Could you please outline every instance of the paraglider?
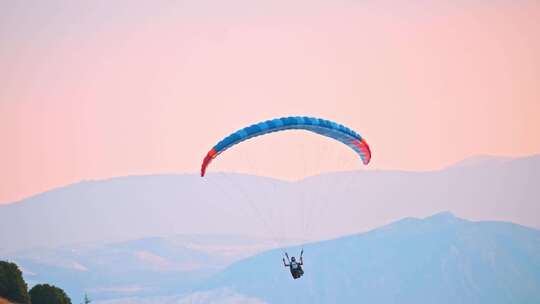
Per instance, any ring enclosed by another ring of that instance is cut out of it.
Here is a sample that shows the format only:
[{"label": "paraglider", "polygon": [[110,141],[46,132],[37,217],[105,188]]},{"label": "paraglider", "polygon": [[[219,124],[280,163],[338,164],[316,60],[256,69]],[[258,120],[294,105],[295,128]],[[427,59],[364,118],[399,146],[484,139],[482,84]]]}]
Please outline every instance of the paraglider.
[{"label": "paraglider", "polygon": [[369,164],[371,157],[371,151],[366,141],[357,133],[349,128],[335,122],[323,119],[303,116],[278,118],[261,122],[239,130],[231,134],[220,141],[210,150],[204,158],[201,167],[201,177],[204,177],[208,166],[217,156],[233,146],[251,138],[275,132],[289,130],[304,130],[319,134],[336,140],[348,146],[359,155],[365,165]]},{"label": "paraglider", "polygon": [[[228,149],[242,142],[255,137],[275,132],[290,130],[304,130],[331,138],[348,146],[357,154],[366,166],[371,160],[371,151],[366,141],[358,133],[343,125],[332,121],[319,118],[300,116],[293,116],[273,119],[257,123],[239,130],[231,134],[224,138],[211,148],[204,158],[201,167],[200,176],[204,177],[208,167],[212,161],[219,155]],[[303,265],[303,248],[302,250],[299,263],[293,256],[290,260],[288,254],[284,251],[288,264],[283,257],[283,263],[285,267],[289,267],[292,275],[294,279],[298,279],[304,274]]]},{"label": "paraglider", "polygon": [[289,259],[289,257],[287,253],[285,251],[285,255],[289,263],[287,264],[284,257],[283,259],[283,263],[285,267],[289,267],[290,269],[291,274],[293,277],[293,279],[297,279],[301,277],[304,273],[304,272],[301,266],[303,266],[303,248],[300,255],[300,262],[297,262],[294,256]]}]

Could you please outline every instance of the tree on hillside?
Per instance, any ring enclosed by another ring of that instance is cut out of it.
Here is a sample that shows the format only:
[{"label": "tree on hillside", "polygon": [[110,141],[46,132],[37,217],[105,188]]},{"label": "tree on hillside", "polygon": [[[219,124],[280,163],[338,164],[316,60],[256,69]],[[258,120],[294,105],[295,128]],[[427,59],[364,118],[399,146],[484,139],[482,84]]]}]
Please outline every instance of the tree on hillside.
[{"label": "tree on hillside", "polygon": [[57,287],[47,284],[38,284],[33,287],[30,291],[30,295],[32,304],[71,304],[71,300],[63,290]]},{"label": "tree on hillside", "polygon": [[24,280],[21,272],[16,264],[4,261],[0,261],[0,297],[4,298],[10,301],[17,303],[28,304],[30,303],[30,299],[27,288],[27,285]]}]

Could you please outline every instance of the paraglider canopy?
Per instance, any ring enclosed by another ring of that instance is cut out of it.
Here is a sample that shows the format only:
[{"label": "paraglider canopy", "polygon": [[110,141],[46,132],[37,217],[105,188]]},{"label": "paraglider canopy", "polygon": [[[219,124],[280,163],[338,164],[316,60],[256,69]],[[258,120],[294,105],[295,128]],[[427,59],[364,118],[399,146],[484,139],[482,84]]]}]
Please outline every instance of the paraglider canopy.
[{"label": "paraglider canopy", "polygon": [[288,117],[278,118],[257,123],[239,130],[226,137],[216,144],[207,154],[204,158],[201,168],[201,177],[205,176],[206,170],[211,161],[224,151],[237,144],[254,137],[280,131],[291,130],[305,130],[334,139],[348,146],[359,155],[364,164],[369,164],[371,157],[371,152],[367,143],[358,133],[343,125],[332,121],[319,118],[300,116]]}]

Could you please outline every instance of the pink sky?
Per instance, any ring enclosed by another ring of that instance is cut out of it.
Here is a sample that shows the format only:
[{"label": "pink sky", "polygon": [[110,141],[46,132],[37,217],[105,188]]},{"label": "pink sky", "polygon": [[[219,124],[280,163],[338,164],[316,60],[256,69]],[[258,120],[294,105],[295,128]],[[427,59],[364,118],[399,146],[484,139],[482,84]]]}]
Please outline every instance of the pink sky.
[{"label": "pink sky", "polygon": [[[364,135],[373,149],[372,169],[434,170],[475,154],[518,156],[540,153],[540,2],[536,1],[246,1],[186,1],[181,4],[157,1],[95,1],[79,2],[60,0],[31,3],[16,1],[0,3],[0,203],[12,202],[46,190],[82,180],[139,174],[198,172],[204,154],[222,137],[247,124],[274,117],[290,115],[318,116],[344,123]],[[209,170],[246,172],[291,179],[326,171],[363,168],[360,161],[345,148],[316,136],[292,132],[263,137],[223,154]]]}]

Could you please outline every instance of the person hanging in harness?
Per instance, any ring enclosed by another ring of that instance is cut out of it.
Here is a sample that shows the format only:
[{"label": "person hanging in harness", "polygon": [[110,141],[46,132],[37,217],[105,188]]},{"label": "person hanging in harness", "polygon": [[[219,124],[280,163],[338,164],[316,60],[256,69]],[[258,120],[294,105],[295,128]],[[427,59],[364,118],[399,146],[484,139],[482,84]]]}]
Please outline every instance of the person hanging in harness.
[{"label": "person hanging in harness", "polygon": [[283,263],[285,267],[289,267],[292,275],[294,279],[297,279],[301,277],[304,273],[304,272],[301,266],[303,265],[303,256],[302,258],[303,252],[303,248],[300,255],[300,262],[297,262],[294,256],[289,259],[288,253],[284,253],[287,258],[288,264],[287,263],[283,257]]}]

